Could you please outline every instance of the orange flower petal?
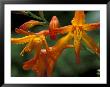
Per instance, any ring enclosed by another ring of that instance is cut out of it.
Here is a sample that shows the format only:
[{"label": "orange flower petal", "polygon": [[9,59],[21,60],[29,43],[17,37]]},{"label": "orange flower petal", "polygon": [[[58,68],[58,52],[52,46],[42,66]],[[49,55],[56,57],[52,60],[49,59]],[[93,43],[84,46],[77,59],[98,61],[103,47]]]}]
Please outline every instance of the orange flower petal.
[{"label": "orange flower petal", "polygon": [[53,47],[50,47],[49,51],[51,52],[47,53],[48,58],[47,61],[47,76],[52,76],[53,71],[57,60],[63,50],[61,51],[57,50]]},{"label": "orange flower petal", "polygon": [[[56,61],[49,57],[47,63],[48,64],[47,67],[47,76],[52,76],[53,71],[56,63]],[[57,58],[58,58],[58,57],[57,56]]]},{"label": "orange flower petal", "polygon": [[72,33],[70,32],[65,36],[64,36],[60,39],[58,40],[54,47],[55,47],[55,49],[59,50],[64,48],[69,42],[73,37]]},{"label": "orange flower petal", "polygon": [[58,33],[59,32],[62,34],[69,32],[70,32],[75,29],[72,25],[67,25],[69,26],[59,27],[61,28],[56,28],[56,32]]},{"label": "orange flower petal", "polygon": [[[44,61],[46,64],[45,60],[46,62],[45,58],[46,60],[46,55],[47,55],[45,50],[41,50],[40,57],[38,59],[38,57],[36,54],[38,54],[38,53],[35,54],[35,57],[25,62],[24,61],[23,68],[24,70],[28,70],[32,68],[33,71],[37,74],[39,75],[37,76],[43,75],[40,73],[44,73],[46,71],[43,71],[44,67],[46,67],[45,64],[43,67]],[[41,68],[41,66],[42,66],[42,67]],[[47,68],[45,68],[45,69],[46,69]],[[41,70],[42,70],[42,71],[41,72]],[[39,71],[39,72],[38,73],[38,71]]]},{"label": "orange flower petal", "polygon": [[76,59],[76,63],[79,64],[80,62],[80,53],[81,43],[79,41],[75,41],[74,39],[74,46]]},{"label": "orange flower petal", "polygon": [[32,39],[25,47],[20,54],[20,55],[24,56],[22,55],[26,52],[28,52],[32,51],[33,47],[34,49],[34,45]]},{"label": "orange flower petal", "polygon": [[11,43],[16,44],[21,44],[25,43],[30,42],[33,37],[35,37],[35,35],[28,35],[30,36],[26,36],[21,38],[11,38]]},{"label": "orange flower petal", "polygon": [[24,52],[30,52],[33,48],[36,49],[36,52],[37,50],[39,55],[40,53],[40,52],[42,44],[42,38],[39,36],[35,36],[37,37],[32,37],[30,40],[30,41],[22,51],[22,52],[19,54],[23,56]]},{"label": "orange flower petal", "polygon": [[33,65],[32,70],[33,71],[38,75],[36,76],[46,76],[47,75],[46,72],[47,67],[46,62],[46,55],[47,57],[46,51],[42,50],[41,51],[39,58],[37,55],[35,56],[36,60],[36,63]]},{"label": "orange flower petal", "polygon": [[76,27],[76,31],[75,29],[73,33],[74,37],[74,43],[73,43],[75,50],[76,59],[76,63],[79,64],[80,62],[80,46],[81,48],[80,44],[81,45],[80,41],[82,37],[82,30],[79,29],[79,27]]},{"label": "orange flower petal", "polygon": [[95,30],[100,28],[100,23],[93,23],[89,24],[85,24],[83,25],[83,29],[87,31]]},{"label": "orange flower petal", "polygon": [[74,25],[78,25],[76,26],[81,25],[85,23],[85,16],[84,11],[75,11],[75,15],[72,21],[71,20],[73,26]]},{"label": "orange flower petal", "polygon": [[[65,47],[60,50],[55,49],[55,47],[52,47],[50,48],[51,52],[49,54],[53,56],[49,56],[47,60],[47,76],[52,76],[54,68],[55,68],[55,65],[59,57],[64,49],[69,47],[70,49],[72,47],[73,49],[73,45],[65,45]],[[57,56],[56,57],[56,55],[57,55]]]},{"label": "orange flower petal", "polygon": [[28,70],[32,68],[32,67],[35,63],[35,61],[36,63],[35,58],[29,60],[25,62],[24,61],[23,68],[24,70]]},{"label": "orange flower petal", "polygon": [[33,71],[38,75],[36,76],[45,76],[46,74],[46,58],[41,57],[37,59],[36,64],[33,65],[32,70]]},{"label": "orange flower petal", "polygon": [[42,44],[42,40],[39,38],[34,38],[33,41],[34,48],[36,51],[36,57],[39,58],[41,52]]},{"label": "orange flower petal", "polygon": [[74,46],[69,44],[65,46],[65,50],[67,48],[73,48]]},{"label": "orange flower petal", "polygon": [[98,55],[100,54],[100,49],[97,45],[93,39],[84,32],[83,33],[82,38],[85,43],[86,43],[88,47]]}]

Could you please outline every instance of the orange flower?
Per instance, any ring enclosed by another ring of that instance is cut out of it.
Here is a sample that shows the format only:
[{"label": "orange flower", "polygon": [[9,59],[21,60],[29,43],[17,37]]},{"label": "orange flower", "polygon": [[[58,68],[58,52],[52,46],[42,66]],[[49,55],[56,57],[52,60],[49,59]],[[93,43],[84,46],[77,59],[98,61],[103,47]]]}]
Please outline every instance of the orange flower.
[{"label": "orange flower", "polygon": [[32,71],[36,73],[37,76],[47,76],[46,71],[47,68],[46,63],[47,54],[45,49],[43,49],[39,52],[41,53],[36,52],[35,56],[31,59],[25,62],[24,61],[23,68],[24,70],[28,70],[32,69]]},{"label": "orange flower", "polygon": [[79,65],[80,61],[80,54],[81,42],[80,41],[82,40],[86,43],[89,48],[97,54],[99,55],[100,51],[99,45],[98,47],[95,42],[91,37],[86,34],[86,31],[89,31],[98,29],[100,27],[100,23],[95,23],[85,24],[85,16],[84,11],[75,11],[75,15],[71,22],[72,24],[73,25],[63,26],[65,27],[60,27],[61,32],[72,32],[74,40],[73,44],[74,46],[76,57],[76,63],[78,63]]},{"label": "orange flower", "polygon": [[[65,36],[58,40],[56,44],[54,46],[50,47],[48,47],[48,43],[46,41],[45,37],[43,35],[39,36],[33,35],[26,36],[22,38],[15,38],[17,39],[13,38],[11,39],[12,43],[18,44],[27,43],[26,47],[24,48],[20,54],[21,55],[23,56],[24,52],[29,52],[33,49],[35,49],[35,53],[36,51],[34,58],[31,59],[27,61],[23,64],[23,69],[26,70],[32,69],[37,75],[38,76],[52,76],[53,70],[57,60],[61,54],[64,49],[67,48],[74,47],[70,45],[68,45],[70,40],[71,40],[73,36],[72,36],[71,32],[69,33]],[[41,49],[44,44],[45,48],[46,49]]]},{"label": "orange flower", "polygon": [[46,50],[48,58],[47,61],[48,66],[47,67],[47,74],[48,76],[52,76],[52,73],[54,69],[54,67],[59,57],[65,48],[74,47],[72,45],[68,45],[70,41],[72,38],[72,37],[71,33],[68,33],[67,35],[58,40],[56,44],[53,46],[48,48],[48,45],[46,48],[47,52]]},{"label": "orange flower", "polygon": [[59,40],[57,42],[54,46],[50,47],[49,48],[46,41],[44,38],[44,42],[46,49],[43,49],[38,52],[36,52],[35,57],[27,61],[23,64],[23,68],[26,70],[29,70],[31,67],[32,69],[36,74],[37,72],[37,76],[52,76],[52,74],[54,69],[55,63],[56,65],[57,60],[61,54],[64,49],[69,47],[73,47],[72,45],[68,45],[68,44],[72,37],[71,33],[69,33],[64,37],[63,37]]},{"label": "orange flower", "polygon": [[32,69],[32,71],[34,71],[37,75],[38,76],[45,76],[46,68],[46,59],[45,61],[46,57],[46,51],[42,49],[43,44],[44,46],[43,40],[46,38],[42,35],[38,36],[39,35],[28,35],[30,36],[26,36],[22,38],[13,38],[12,37],[11,42],[15,44],[20,44],[27,43],[27,44],[20,54],[20,55],[24,56],[22,55],[26,52],[30,52],[33,48],[35,50],[35,54],[34,58],[31,59],[27,61],[23,64],[23,69],[26,70]]},{"label": "orange flower", "polygon": [[44,36],[32,35],[28,35],[30,36],[26,36],[21,38],[11,38],[11,42],[15,44],[22,44],[27,43],[26,47],[24,48],[20,54],[21,55],[23,56],[24,52],[29,52],[33,49],[38,49],[36,50],[41,49],[41,47],[43,43],[42,42],[42,37]]}]

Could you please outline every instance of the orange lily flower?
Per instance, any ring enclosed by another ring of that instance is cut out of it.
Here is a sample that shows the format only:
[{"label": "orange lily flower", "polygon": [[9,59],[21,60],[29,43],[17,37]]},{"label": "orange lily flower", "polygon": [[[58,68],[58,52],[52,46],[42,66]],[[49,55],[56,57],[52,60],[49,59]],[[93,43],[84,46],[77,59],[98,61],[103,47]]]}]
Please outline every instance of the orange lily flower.
[{"label": "orange lily flower", "polygon": [[[72,37],[72,35],[73,34],[69,33],[64,37],[63,37],[59,40],[57,42],[54,46],[50,47],[48,47],[48,45],[45,39],[46,38],[42,38],[43,41],[42,41],[46,48],[45,49],[41,49],[41,44],[40,42],[38,46],[38,41],[36,40],[37,42],[33,44],[31,42],[31,46],[32,45],[36,44],[36,48],[37,50],[34,58],[31,59],[27,61],[23,64],[23,68],[24,70],[28,70],[32,68],[32,69],[36,74],[37,72],[37,76],[52,76],[53,70],[57,60],[62,52],[64,52],[62,51],[66,48],[74,47],[72,45],[68,45],[68,44]],[[38,49],[39,47],[39,51]]]},{"label": "orange lily flower", "polygon": [[[72,45],[68,45],[69,41],[72,39],[72,35],[71,32],[69,33],[65,36],[63,37],[59,40],[57,42],[54,46],[50,47],[48,47],[48,45],[46,41],[44,36],[43,35],[41,36],[32,35],[26,36],[22,38],[15,38],[17,39],[12,38],[11,41],[13,43],[17,44],[28,43],[21,53],[19,54],[23,56],[24,52],[29,52],[33,49],[37,50],[36,51],[36,53],[34,57],[34,58],[31,59],[27,61],[23,64],[23,68],[24,70],[28,70],[32,68],[32,69],[36,74],[37,72],[37,76],[51,76],[53,71],[53,69],[58,58],[64,49],[67,48],[73,47]],[[42,45],[45,45],[45,49],[41,49]]]},{"label": "orange lily flower", "polygon": [[46,61],[45,58],[46,60],[46,55],[47,55],[45,51],[45,50],[42,49],[43,44],[44,46],[43,42],[44,36],[43,35],[37,36],[39,35],[28,35],[30,36],[26,36],[21,38],[13,38],[12,37],[11,42],[15,44],[20,44],[27,43],[27,44],[20,54],[20,55],[24,56],[22,55],[26,52],[28,52],[32,51],[33,48],[35,50],[35,54],[34,58],[31,59],[27,61],[23,64],[23,69],[26,70],[32,69],[32,72],[33,70],[36,74],[37,72],[37,76],[45,76],[46,67],[45,63],[46,65]]},{"label": "orange lily flower", "polygon": [[100,51],[100,49],[92,38],[86,34],[86,31],[89,31],[98,29],[100,27],[100,23],[98,22],[99,23],[94,23],[86,24],[85,21],[85,16],[84,11],[75,11],[75,15],[71,22],[72,24],[73,25],[63,26],[65,27],[60,27],[60,29],[59,29],[62,33],[67,32],[72,32],[74,40],[73,44],[74,46],[76,57],[76,63],[78,63],[79,65],[80,61],[80,54],[81,42],[80,41],[82,40],[86,43],[88,47],[98,55],[99,55]]}]

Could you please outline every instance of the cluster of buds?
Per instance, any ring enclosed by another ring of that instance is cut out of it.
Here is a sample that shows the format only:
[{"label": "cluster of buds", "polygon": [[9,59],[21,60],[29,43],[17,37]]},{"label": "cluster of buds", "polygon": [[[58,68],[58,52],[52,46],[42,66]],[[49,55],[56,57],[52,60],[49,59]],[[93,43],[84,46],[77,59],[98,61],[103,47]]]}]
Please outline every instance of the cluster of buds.
[{"label": "cluster of buds", "polygon": [[[31,20],[23,24],[18,28],[15,29],[16,33],[23,34],[27,36],[20,38],[11,38],[11,43],[16,44],[20,44],[27,43],[27,44],[20,54],[21,55],[23,56],[24,53],[28,53],[32,51],[33,50],[35,50],[35,54],[34,57],[25,62],[24,61],[23,68],[25,70],[30,70],[30,69],[38,75],[36,76],[52,76],[53,70],[54,72],[54,67],[59,57],[63,51],[64,49],[69,48],[73,48],[75,51],[76,63],[79,64],[80,62],[80,54],[81,44],[81,40],[85,42],[90,49],[99,56],[100,54],[100,49],[99,47],[91,37],[87,35],[86,31],[90,31],[95,30],[100,28],[100,23],[94,23],[86,24],[85,21],[85,16],[84,11],[75,11],[75,14],[72,20],[71,19],[71,24],[66,26],[60,27],[58,18],[55,16],[53,16],[49,24],[48,29],[43,30],[39,32],[34,33],[34,32],[29,31],[30,28],[34,26],[41,25],[42,27],[43,23],[44,22],[40,22],[35,20]],[[51,40],[56,40],[58,34],[65,34],[65,36],[61,37],[56,43],[56,44],[50,47],[48,44],[47,39],[46,41],[46,36],[50,35]],[[70,43],[71,41],[72,43],[72,44]]]}]

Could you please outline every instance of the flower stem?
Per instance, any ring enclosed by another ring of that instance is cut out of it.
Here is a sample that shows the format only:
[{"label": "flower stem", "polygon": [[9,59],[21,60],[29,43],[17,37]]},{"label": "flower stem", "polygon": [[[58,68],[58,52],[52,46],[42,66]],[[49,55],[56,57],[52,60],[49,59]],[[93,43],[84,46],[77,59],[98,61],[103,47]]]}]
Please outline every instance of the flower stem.
[{"label": "flower stem", "polygon": [[[40,17],[29,11],[25,11],[25,13],[26,15],[34,18],[38,20],[40,20],[44,22],[44,24],[48,24],[48,21],[43,17],[44,16]],[[43,12],[42,15],[44,15]]]}]

